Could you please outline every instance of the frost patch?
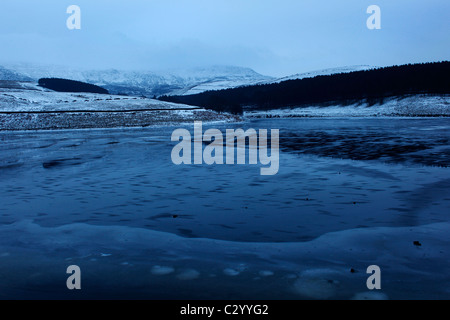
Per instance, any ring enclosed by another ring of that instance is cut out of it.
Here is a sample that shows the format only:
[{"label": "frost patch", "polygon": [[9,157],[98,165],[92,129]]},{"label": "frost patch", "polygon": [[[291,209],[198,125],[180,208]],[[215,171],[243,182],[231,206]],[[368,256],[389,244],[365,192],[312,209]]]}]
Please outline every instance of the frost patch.
[{"label": "frost patch", "polygon": [[201,274],[197,271],[193,269],[189,269],[187,270],[186,270],[177,275],[177,279],[182,280],[192,280],[197,279],[200,275]]},{"label": "frost patch", "polygon": [[266,277],[273,276],[274,274],[274,272],[267,270],[262,270],[264,271],[260,271],[259,274],[262,277]]},{"label": "frost patch", "polygon": [[158,276],[167,275],[172,273],[176,270],[173,267],[163,266],[156,265],[151,269],[151,273]]}]

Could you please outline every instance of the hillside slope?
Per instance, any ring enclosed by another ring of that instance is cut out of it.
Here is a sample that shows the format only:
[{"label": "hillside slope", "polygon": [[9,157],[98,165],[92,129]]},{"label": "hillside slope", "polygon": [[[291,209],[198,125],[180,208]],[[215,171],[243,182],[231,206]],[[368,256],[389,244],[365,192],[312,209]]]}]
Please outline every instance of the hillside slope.
[{"label": "hillside slope", "polygon": [[0,81],[0,130],[31,130],[101,128],[132,127],[144,127],[152,125],[172,125],[180,123],[191,123],[195,121],[236,121],[237,117],[225,114],[219,114],[213,111],[197,107],[171,103],[145,98],[112,95],[108,94],[56,92],[43,88],[32,82]]}]

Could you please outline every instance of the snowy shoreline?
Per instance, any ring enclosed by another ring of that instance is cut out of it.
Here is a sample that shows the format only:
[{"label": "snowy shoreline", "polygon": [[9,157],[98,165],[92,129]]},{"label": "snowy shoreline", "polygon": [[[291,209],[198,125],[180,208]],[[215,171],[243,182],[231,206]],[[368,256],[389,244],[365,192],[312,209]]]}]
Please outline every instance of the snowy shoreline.
[{"label": "snowy shoreline", "polygon": [[334,105],[321,107],[319,106],[297,107],[287,108],[272,110],[252,110],[249,107],[244,113],[244,117],[249,119],[272,118],[310,118],[315,117],[319,118],[330,117],[334,118],[345,117],[361,117],[390,118],[394,117],[417,118],[450,117],[450,95],[414,95],[402,99],[394,98],[388,99],[382,104],[378,104],[371,106],[367,103],[356,103],[348,106],[338,105]]},{"label": "snowy shoreline", "polygon": [[213,111],[205,110],[178,110],[156,111],[105,112],[103,113],[94,112],[78,113],[55,113],[33,114],[26,113],[14,114],[0,114],[0,131],[19,131],[42,130],[97,129],[120,128],[143,128],[151,126],[172,126],[189,123],[196,121],[211,122],[219,122],[240,121],[239,117],[226,114],[220,114]]}]

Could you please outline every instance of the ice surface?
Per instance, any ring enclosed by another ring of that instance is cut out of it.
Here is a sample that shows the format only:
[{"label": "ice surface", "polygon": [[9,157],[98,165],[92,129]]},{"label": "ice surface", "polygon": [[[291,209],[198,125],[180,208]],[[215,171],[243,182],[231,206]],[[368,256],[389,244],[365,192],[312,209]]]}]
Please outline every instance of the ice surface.
[{"label": "ice surface", "polygon": [[197,271],[193,269],[188,269],[183,271],[177,275],[177,279],[182,280],[193,280],[197,279],[200,275],[201,274]]},{"label": "ice surface", "polygon": [[358,293],[351,299],[354,300],[388,300],[389,298],[384,294],[380,292],[376,292],[371,291],[367,292],[364,292]]},{"label": "ice surface", "polygon": [[262,277],[269,277],[274,275],[275,274],[271,271],[267,270],[263,270],[259,272],[259,275]]},{"label": "ice surface", "polygon": [[[0,132],[0,298],[66,298],[237,299],[357,299],[450,298],[449,284],[450,202],[450,173],[445,165],[448,161],[448,119],[333,119],[257,120],[242,124],[213,125],[221,130],[233,127],[280,128],[281,146],[279,175],[261,178],[258,166],[247,165],[223,166],[174,166],[170,160],[172,128],[164,127],[127,130],[104,130],[37,132]],[[366,270],[369,265],[379,265],[382,271],[382,292],[366,294]],[[82,291],[77,293],[66,290],[66,268],[74,263],[82,268]],[[404,147],[422,144],[428,148],[418,150]],[[386,141],[400,149],[392,154]]]},{"label": "ice surface", "polygon": [[[448,298],[448,262],[449,222],[417,227],[353,229],[324,235],[312,241],[300,243],[251,243],[222,241],[210,239],[188,239],[171,234],[138,228],[93,226],[85,224],[72,224],[55,228],[42,228],[29,220],[1,226],[1,241],[0,252],[9,252],[9,255],[1,255],[0,279],[2,286],[0,297],[7,298],[19,288],[41,290],[53,295],[64,294],[63,282],[58,285],[58,280],[64,278],[64,267],[67,263],[80,265],[85,272],[84,280],[86,297],[98,289],[104,298],[111,295],[108,291],[113,287],[117,294],[125,296],[137,288],[144,286],[143,296],[154,297],[163,296],[191,298],[203,297],[204,291],[192,292],[180,282],[196,280],[199,290],[207,288],[207,293],[220,297],[233,292],[235,298],[255,297],[259,298],[272,296],[270,287],[277,290],[279,297],[323,299],[336,298],[368,298],[357,294],[364,289],[367,264],[378,264],[385,272],[382,279],[383,294],[393,298],[414,298],[427,297]],[[276,271],[269,283],[262,279],[248,280],[269,266]],[[90,261],[91,256],[98,256],[100,249],[118,253],[100,260]],[[244,269],[224,268],[224,275],[220,276],[221,267],[244,261],[248,266]],[[411,243],[415,239],[420,239],[424,245],[419,249]],[[179,287],[179,292],[170,292],[164,288]],[[35,297],[33,291],[25,292],[24,297]],[[213,278],[206,276],[212,272],[218,274]],[[165,278],[164,286],[156,277]],[[359,273],[351,273],[349,268],[355,268]],[[296,278],[288,277],[292,273],[298,274]]]},{"label": "ice surface", "polygon": [[170,274],[174,272],[174,268],[172,267],[166,266],[162,266],[156,265],[151,269],[151,273],[154,275],[166,275]]}]

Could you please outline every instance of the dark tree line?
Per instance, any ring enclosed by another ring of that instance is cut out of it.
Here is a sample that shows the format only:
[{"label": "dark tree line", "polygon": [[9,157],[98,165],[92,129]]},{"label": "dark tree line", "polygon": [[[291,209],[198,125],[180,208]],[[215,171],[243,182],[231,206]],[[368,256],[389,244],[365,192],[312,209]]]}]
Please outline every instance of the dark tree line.
[{"label": "dark tree line", "polygon": [[219,111],[238,113],[242,112],[242,107],[251,107],[259,109],[272,109],[290,107],[299,107],[308,105],[349,104],[361,101],[366,101],[371,105],[382,102],[384,98],[397,97],[413,94],[450,94],[450,61],[432,63],[412,64],[346,73],[295,80],[290,80],[274,84],[257,85],[217,91],[209,91],[194,95],[184,96],[162,96],[160,100],[199,106]]},{"label": "dark tree line", "polygon": [[54,78],[43,78],[38,81],[39,86],[52,90],[60,92],[75,92],[92,93],[105,94],[109,94],[108,90],[98,86],[78,81],[64,79]]}]

